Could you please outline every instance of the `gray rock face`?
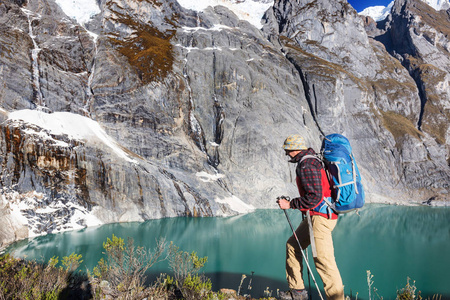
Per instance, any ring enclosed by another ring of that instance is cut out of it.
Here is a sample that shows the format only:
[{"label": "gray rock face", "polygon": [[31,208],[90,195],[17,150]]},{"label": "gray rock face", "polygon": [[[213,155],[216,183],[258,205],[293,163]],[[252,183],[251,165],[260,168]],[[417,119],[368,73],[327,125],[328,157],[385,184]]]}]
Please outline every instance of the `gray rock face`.
[{"label": "gray rock face", "polygon": [[[30,235],[81,227],[101,223],[133,221],[184,215],[199,216],[221,216],[246,212],[254,208],[275,208],[275,197],[284,194],[297,195],[293,167],[287,163],[280,145],[288,134],[301,133],[316,151],[320,148],[321,134],[343,133],[350,139],[363,177],[369,201],[420,202],[435,196],[446,199],[449,187],[448,74],[448,46],[445,33],[431,24],[425,35],[423,25],[402,24],[399,19],[420,13],[397,3],[398,17],[394,13],[388,26],[377,34],[411,34],[411,44],[382,43],[368,37],[361,19],[346,1],[278,0],[266,13],[261,31],[223,6],[210,7],[202,12],[186,10],[175,1],[102,1],[101,13],[83,26],[68,18],[53,1],[32,0],[28,4],[5,1],[0,4],[0,99],[3,120],[0,143],[2,201],[1,224],[12,230],[0,231],[0,239],[4,244]],[[100,125],[101,131],[79,137],[53,132],[44,126],[11,118],[11,111],[33,109],[41,119],[59,120],[63,111],[72,122]],[[413,34],[435,38],[426,49],[414,50]],[[421,57],[421,65],[413,68],[413,57]]]},{"label": "gray rock face", "polygon": [[[427,160],[425,165],[436,164],[444,174],[448,173],[450,162],[450,151],[448,139],[450,131],[449,121],[450,113],[449,96],[450,91],[449,84],[450,58],[449,54],[450,44],[449,36],[450,18],[447,11],[436,11],[421,1],[410,0],[406,1],[396,1],[392,11],[392,15],[386,22],[384,32],[374,38],[384,42],[389,52],[400,60],[416,83],[420,100],[420,112],[417,127],[420,131],[427,150]],[[435,168],[429,169],[420,164],[412,163],[408,169],[416,173],[426,173],[428,184],[444,190],[448,190],[448,185],[438,183],[442,177],[448,178]],[[421,185],[420,180],[414,179],[409,175],[406,180],[411,180],[411,184],[417,188]]]}]

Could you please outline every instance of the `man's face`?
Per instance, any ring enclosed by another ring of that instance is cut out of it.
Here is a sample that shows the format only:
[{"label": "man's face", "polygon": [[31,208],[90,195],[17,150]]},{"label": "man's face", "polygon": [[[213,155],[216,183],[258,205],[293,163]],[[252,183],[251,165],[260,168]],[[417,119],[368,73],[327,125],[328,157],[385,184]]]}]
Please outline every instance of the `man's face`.
[{"label": "man's face", "polygon": [[299,152],[300,154],[300,150],[285,150],[285,154],[291,158],[294,158]]}]

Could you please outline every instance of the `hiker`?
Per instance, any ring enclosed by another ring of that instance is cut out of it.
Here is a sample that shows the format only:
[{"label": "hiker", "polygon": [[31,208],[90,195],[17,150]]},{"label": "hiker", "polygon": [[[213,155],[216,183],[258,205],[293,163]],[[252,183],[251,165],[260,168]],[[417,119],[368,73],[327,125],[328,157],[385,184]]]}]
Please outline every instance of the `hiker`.
[{"label": "hiker", "polygon": [[[324,198],[331,197],[331,189],[324,169],[320,161],[312,157],[305,157],[305,155],[317,155],[313,149],[307,147],[304,138],[299,135],[291,135],[285,141],[283,145],[286,155],[290,157],[289,162],[296,163],[296,180],[300,196],[289,201],[285,198],[280,198],[276,201],[281,209],[299,209],[303,215],[307,215],[295,231],[302,249],[306,249],[311,243],[316,269],[323,282],[326,296],[328,300],[344,300],[344,291],[341,277],[335,261],[332,232],[337,222],[338,215],[328,209],[324,202]],[[290,291],[280,293],[281,299],[296,299],[305,300],[309,298],[302,278],[303,262],[298,243],[293,234],[286,243],[286,275]],[[312,230],[308,226],[308,218],[312,224]],[[310,239],[310,235],[314,236],[312,245]]]}]

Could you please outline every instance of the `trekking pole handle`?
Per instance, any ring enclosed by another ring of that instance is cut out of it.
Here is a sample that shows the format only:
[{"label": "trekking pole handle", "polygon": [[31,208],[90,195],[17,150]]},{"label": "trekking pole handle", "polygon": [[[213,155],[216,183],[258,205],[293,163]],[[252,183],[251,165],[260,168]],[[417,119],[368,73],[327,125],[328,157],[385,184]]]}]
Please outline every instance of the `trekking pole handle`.
[{"label": "trekking pole handle", "polygon": [[275,202],[279,203],[280,200],[285,200],[290,202],[290,200],[291,200],[289,196],[280,196],[276,198],[278,200]]},{"label": "trekking pole handle", "polygon": [[[279,205],[281,209],[285,210],[289,208],[290,208],[290,197],[286,196],[279,196],[281,197],[277,197],[277,201],[276,201],[278,205]],[[280,201],[282,200],[287,201],[287,205],[286,202],[282,202],[283,203],[282,205]]]}]

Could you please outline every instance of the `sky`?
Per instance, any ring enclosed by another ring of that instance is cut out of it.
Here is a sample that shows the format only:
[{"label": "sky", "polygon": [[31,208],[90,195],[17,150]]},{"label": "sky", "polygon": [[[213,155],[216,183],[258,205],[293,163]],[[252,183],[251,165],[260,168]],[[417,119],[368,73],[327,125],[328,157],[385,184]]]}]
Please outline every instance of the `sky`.
[{"label": "sky", "polygon": [[386,6],[393,0],[348,0],[348,1],[357,12],[360,12],[366,8],[370,6]]}]

